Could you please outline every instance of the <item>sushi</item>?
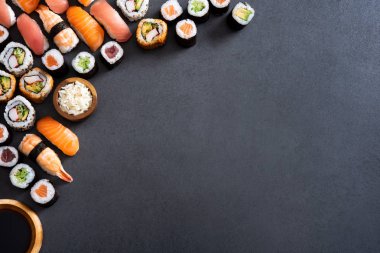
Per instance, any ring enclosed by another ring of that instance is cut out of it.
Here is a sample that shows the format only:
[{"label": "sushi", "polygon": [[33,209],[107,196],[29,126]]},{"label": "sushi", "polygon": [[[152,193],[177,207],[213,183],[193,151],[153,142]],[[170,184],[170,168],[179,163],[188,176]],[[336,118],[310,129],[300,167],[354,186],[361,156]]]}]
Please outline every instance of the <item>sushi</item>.
[{"label": "sushi", "polygon": [[13,185],[18,188],[24,189],[28,187],[33,181],[35,177],[35,173],[33,169],[28,165],[23,163],[20,163],[15,166],[10,172],[9,176],[12,184]]},{"label": "sushi", "polygon": [[12,134],[11,132],[6,125],[0,123],[0,145],[6,145],[10,143],[12,139]]},{"label": "sushi", "polygon": [[122,61],[124,54],[123,48],[116,42],[112,41],[109,41],[103,45],[100,52],[101,52],[101,58],[102,60],[109,69],[111,69]]},{"label": "sushi", "polygon": [[5,167],[12,167],[16,165],[18,161],[19,157],[18,150],[11,146],[3,146],[1,147],[0,148],[0,166]]},{"label": "sushi", "polygon": [[7,4],[5,0],[0,0],[0,25],[2,25],[6,27],[7,28],[9,28],[14,25],[16,21],[16,17],[14,12],[11,7]]},{"label": "sushi", "polygon": [[36,21],[29,17],[27,14],[23,13],[17,19],[17,27],[29,48],[37,55],[41,55],[49,48],[49,44],[48,41],[42,32],[39,26]]},{"label": "sushi", "polygon": [[197,23],[201,23],[206,22],[209,18],[209,4],[208,0],[189,0],[188,3],[188,9],[187,7],[188,15],[189,13],[191,19]]},{"label": "sushi", "polygon": [[74,31],[66,24],[60,16],[49,10],[48,6],[43,5],[39,5],[36,10],[39,16],[43,23],[44,28],[53,40],[55,44],[62,53],[67,53],[76,47],[79,42],[78,38]]},{"label": "sushi", "polygon": [[236,30],[240,30],[244,28],[247,24],[248,25],[254,16],[255,12],[253,8],[247,3],[245,2],[246,3],[239,2],[234,8],[229,15],[227,20],[230,27]]},{"label": "sushi", "polygon": [[104,0],[99,0],[91,6],[90,12],[96,19],[99,23],[103,25],[110,37],[114,39],[119,42],[126,42],[131,38],[132,34],[128,26],[114,8]]},{"label": "sushi", "polygon": [[148,10],[149,6],[149,0],[117,0],[117,5],[128,19],[128,20],[132,22],[135,21],[142,19],[146,14]]},{"label": "sushi", "polygon": [[190,19],[186,19],[178,22],[176,26],[176,37],[177,41],[181,46],[188,47],[194,46],[196,43],[197,28],[195,23],[191,20]]},{"label": "sushi", "polygon": [[90,49],[94,52],[103,44],[104,38],[104,31],[94,18],[91,15],[81,8],[77,6],[73,6],[68,9],[66,13],[68,21],[74,29],[78,34],[81,39],[88,45]]},{"label": "sushi", "polygon": [[226,13],[228,11],[230,3],[230,0],[210,0],[210,8],[211,12],[217,15],[220,15]]},{"label": "sushi", "polygon": [[37,7],[40,1],[41,0],[12,0],[12,2],[20,8],[20,9],[28,14],[32,13]]},{"label": "sushi", "polygon": [[87,6],[91,5],[91,3],[95,0],[78,0],[79,3],[86,7],[89,7]]},{"label": "sushi", "polygon": [[36,202],[38,204],[43,207],[49,207],[53,205],[57,200],[58,199],[58,195],[54,187],[50,182],[49,180],[45,179],[41,179],[35,183],[31,189],[30,193],[32,200]]},{"label": "sushi", "polygon": [[44,54],[42,58],[42,62],[43,64],[50,73],[51,74],[56,77],[60,77],[68,73],[68,67],[65,61],[63,55],[56,49],[51,49]]},{"label": "sushi", "polygon": [[29,129],[34,126],[35,120],[35,110],[29,101],[21,96],[19,95],[14,98],[8,102],[5,108],[4,117],[8,125],[16,130],[21,131],[25,131]]},{"label": "sushi", "polygon": [[160,12],[161,16],[164,20],[170,24],[171,23],[177,19],[183,14],[183,10],[177,0],[168,0],[168,1],[164,3],[161,7]]},{"label": "sushi", "polygon": [[157,19],[144,19],[139,22],[138,27],[136,32],[136,36],[137,42],[139,46],[145,49],[153,49],[162,46],[166,43],[167,35],[167,29],[168,31],[167,25],[163,20]]},{"label": "sushi", "polygon": [[6,45],[10,42],[10,36],[9,31],[5,27],[0,25],[0,50],[3,50]]},{"label": "sushi", "polygon": [[64,181],[68,182],[72,182],[73,178],[63,169],[61,162],[58,156],[52,149],[48,147],[42,142],[41,138],[34,134],[26,134],[22,140],[18,148],[21,153],[33,160],[46,172],[51,175],[57,176]]},{"label": "sushi", "polygon": [[19,77],[28,71],[32,67],[33,63],[33,57],[31,51],[27,47],[22,44],[15,42],[11,42],[7,44],[7,45],[0,55],[0,61],[5,67],[8,71],[17,77]]},{"label": "sushi", "polygon": [[62,14],[63,13],[68,9],[69,5],[68,0],[45,0],[46,3],[50,9],[54,12],[58,14]]},{"label": "sushi", "polygon": [[4,103],[10,100],[14,95],[16,88],[16,80],[14,76],[4,71],[0,70],[0,103]]},{"label": "sushi", "polygon": [[87,52],[80,52],[80,53],[76,55],[74,59],[72,61],[72,65],[74,69],[79,75],[79,76],[83,78],[87,78],[87,79],[93,76],[97,73],[98,69],[97,62],[96,64],[95,58],[93,55]]},{"label": "sushi", "polygon": [[54,82],[52,77],[47,73],[37,67],[35,67],[20,78],[19,85],[20,92],[29,100],[35,103],[42,103],[52,90]]},{"label": "sushi", "polygon": [[70,156],[74,156],[78,152],[79,148],[79,139],[71,130],[67,128],[57,121],[50,117],[44,117],[37,122],[37,130],[44,136],[53,144],[57,147],[66,155]]}]

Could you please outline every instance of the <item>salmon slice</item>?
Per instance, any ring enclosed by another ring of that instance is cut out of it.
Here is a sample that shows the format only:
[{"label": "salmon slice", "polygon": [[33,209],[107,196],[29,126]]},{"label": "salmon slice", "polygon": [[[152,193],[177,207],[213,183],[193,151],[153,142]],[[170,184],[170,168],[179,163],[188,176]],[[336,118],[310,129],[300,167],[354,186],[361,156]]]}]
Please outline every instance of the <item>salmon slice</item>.
[{"label": "salmon slice", "polygon": [[49,45],[46,38],[42,32],[42,31],[36,21],[35,21],[26,14],[24,13],[17,18],[17,27],[29,48],[37,55],[42,55],[44,52],[49,46]]},{"label": "salmon slice", "polygon": [[191,35],[190,34],[193,28],[192,25],[188,24],[189,23],[184,23],[180,28],[183,33],[187,35]]},{"label": "salmon slice", "polygon": [[35,192],[39,197],[43,198],[47,197],[47,186],[43,184],[41,184],[35,191]]},{"label": "salmon slice", "polygon": [[98,21],[100,23],[104,26],[107,32],[110,36],[112,38],[119,42],[125,42],[130,39],[132,35],[128,26],[114,8],[104,0],[99,0],[91,6],[90,12]]},{"label": "salmon slice", "polygon": [[74,6],[69,7],[66,13],[68,21],[77,33],[82,40],[88,45],[94,53],[103,43],[104,39],[104,31],[101,27],[92,16],[80,7]]},{"label": "salmon slice", "polygon": [[166,6],[165,10],[168,15],[171,16],[175,15],[176,13],[175,9],[173,5],[171,5],[167,7]]},{"label": "salmon slice", "polygon": [[44,117],[37,122],[37,130],[49,140],[53,144],[57,147],[65,154],[69,156],[74,156],[78,152],[79,148],[79,139],[71,130],[67,128],[57,121],[50,117]]},{"label": "salmon slice", "polygon": [[13,0],[13,2],[19,6],[23,11],[29,14],[33,12],[37,7],[39,4],[40,0]]},{"label": "salmon slice", "polygon": [[79,0],[77,1],[83,5],[83,6],[87,7],[95,0]]},{"label": "salmon slice", "polygon": [[46,3],[50,9],[54,12],[58,14],[62,14],[63,13],[68,9],[69,5],[68,1],[66,0],[45,0]]},{"label": "salmon slice", "polygon": [[13,11],[9,5],[7,5],[5,0],[0,0],[0,24],[6,27],[7,28],[9,28],[14,24],[15,20],[15,15]]},{"label": "salmon slice", "polygon": [[56,58],[50,55],[48,55],[46,59],[47,66],[50,68],[54,66],[58,66],[58,62],[57,62]]},{"label": "salmon slice", "polygon": [[219,4],[223,4],[225,1],[226,0],[216,0]]}]

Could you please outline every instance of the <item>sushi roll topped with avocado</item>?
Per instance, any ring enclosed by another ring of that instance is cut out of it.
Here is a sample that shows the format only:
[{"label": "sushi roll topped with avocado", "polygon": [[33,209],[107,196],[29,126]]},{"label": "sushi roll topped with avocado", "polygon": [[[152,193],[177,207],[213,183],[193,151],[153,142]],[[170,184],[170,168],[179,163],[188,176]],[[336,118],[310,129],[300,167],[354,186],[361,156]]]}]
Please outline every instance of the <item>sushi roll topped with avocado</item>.
[{"label": "sushi roll topped with avocado", "polygon": [[229,17],[229,22],[232,28],[240,30],[250,23],[250,22],[254,16],[255,12],[254,10],[248,3],[244,2],[245,3],[239,2],[234,8],[231,13]]},{"label": "sushi roll topped with avocado", "polygon": [[11,42],[7,44],[7,45],[0,55],[0,60],[4,65],[9,72],[13,74],[17,77],[19,77],[25,73],[32,67],[33,63],[33,57],[31,51],[25,46],[19,43],[15,42]]},{"label": "sushi roll topped with avocado", "polygon": [[19,131],[25,131],[29,129],[34,126],[35,120],[35,109],[28,100],[23,97],[19,95],[14,98],[8,102],[5,108],[4,117],[8,125],[13,128]]},{"label": "sushi roll topped with avocado", "polygon": [[137,42],[139,46],[145,49],[153,49],[162,46],[166,43],[167,35],[167,29],[168,31],[167,25],[163,20],[157,19],[144,19],[139,22],[139,24],[136,33]]},{"label": "sushi roll topped with avocado", "polygon": [[201,23],[206,22],[209,18],[209,4],[208,0],[189,0],[187,9],[188,13],[191,17],[191,19],[197,23]]},{"label": "sushi roll topped with avocado", "polygon": [[15,166],[11,171],[9,176],[10,176],[11,183],[16,187],[23,189],[27,188],[32,181],[33,181],[35,177],[35,172],[29,165],[21,163]]},{"label": "sushi roll topped with avocado", "polygon": [[89,78],[93,76],[97,71],[97,67],[95,59],[93,55],[87,52],[80,52],[72,61],[72,65],[74,69],[79,75],[81,77],[85,78]]},{"label": "sushi roll topped with avocado", "polygon": [[45,72],[41,69],[37,67],[35,67],[24,75],[21,78],[19,82],[19,88],[21,92],[24,96],[30,100],[35,103],[42,103],[49,94],[53,87],[53,78],[49,74]]},{"label": "sushi roll topped with avocado", "polygon": [[1,102],[3,103],[9,101],[13,96],[16,89],[16,80],[14,76],[4,71],[1,71],[0,69],[0,104]]},{"label": "sushi roll topped with avocado", "polygon": [[123,13],[131,22],[136,21],[144,17],[148,10],[149,4],[149,0],[117,0],[117,6],[121,9]]}]

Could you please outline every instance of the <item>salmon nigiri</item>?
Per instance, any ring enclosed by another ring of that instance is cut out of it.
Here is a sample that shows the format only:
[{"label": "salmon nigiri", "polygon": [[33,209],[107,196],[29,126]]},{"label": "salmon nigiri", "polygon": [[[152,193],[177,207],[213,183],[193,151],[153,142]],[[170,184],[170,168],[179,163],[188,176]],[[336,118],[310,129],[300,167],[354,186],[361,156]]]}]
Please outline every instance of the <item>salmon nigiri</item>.
[{"label": "salmon nigiri", "polygon": [[29,14],[33,12],[37,7],[40,1],[41,0],[13,0],[13,3],[19,7],[20,9]]},{"label": "salmon nigiri", "polygon": [[104,31],[94,18],[88,13],[80,7],[76,6],[71,6],[73,7],[69,7],[66,13],[68,21],[77,33],[82,40],[89,46],[92,51],[96,51],[102,44],[104,40]]},{"label": "salmon nigiri", "polygon": [[72,182],[73,178],[65,171],[58,156],[52,149],[48,147],[42,142],[41,138],[34,134],[26,134],[22,140],[18,148],[21,153],[30,158],[36,161],[41,168],[48,173],[52,175],[57,176],[61,179],[67,182]]},{"label": "salmon nigiri", "polygon": [[5,0],[0,0],[0,25],[2,25],[6,27],[6,28],[10,28],[11,26],[15,24],[16,20],[15,14],[14,12],[9,5],[8,6]]},{"label": "salmon nigiri", "polygon": [[91,6],[90,12],[105,28],[110,36],[112,38],[119,42],[125,42],[130,39],[132,35],[128,26],[121,17],[115,9],[105,0],[99,0]]},{"label": "salmon nigiri", "polygon": [[49,48],[49,44],[48,41],[42,32],[39,26],[36,21],[29,17],[27,14],[23,13],[17,19],[17,27],[29,48],[37,55],[41,55]]},{"label": "salmon nigiri", "polygon": [[66,0],[45,0],[46,3],[50,9],[54,12],[58,14],[62,14],[63,13],[68,9],[69,5],[68,1]]},{"label": "salmon nigiri", "polygon": [[78,138],[71,130],[67,128],[57,121],[52,118],[48,116],[41,119],[37,122],[37,130],[44,136],[53,144],[57,147],[65,154],[69,156],[74,156],[79,149],[79,142]]}]

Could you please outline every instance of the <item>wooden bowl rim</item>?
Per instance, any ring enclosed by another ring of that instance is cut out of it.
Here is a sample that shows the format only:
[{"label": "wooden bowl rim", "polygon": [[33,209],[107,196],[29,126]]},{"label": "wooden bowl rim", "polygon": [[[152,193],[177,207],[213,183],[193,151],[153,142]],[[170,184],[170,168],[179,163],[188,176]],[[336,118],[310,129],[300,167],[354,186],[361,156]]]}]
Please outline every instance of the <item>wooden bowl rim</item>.
[{"label": "wooden bowl rim", "polygon": [[14,211],[22,215],[27,221],[31,230],[31,239],[29,247],[26,253],[38,253],[41,249],[43,238],[43,230],[41,222],[39,218],[36,213],[24,204],[16,200],[8,199],[0,199],[0,210],[9,210]]},{"label": "wooden bowl rim", "polygon": [[[97,93],[95,87],[88,81],[84,79],[77,77],[72,77],[64,80],[60,83],[59,83],[55,89],[53,96],[53,103],[56,110],[60,115],[68,120],[73,121],[79,121],[84,119],[88,117],[95,111],[97,104]],[[92,103],[87,111],[79,115],[71,115],[67,113],[62,110],[58,103],[58,92],[63,86],[76,81],[78,81],[84,84],[90,91],[92,95]]]}]

